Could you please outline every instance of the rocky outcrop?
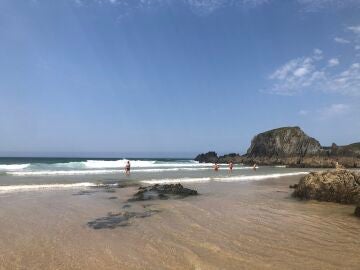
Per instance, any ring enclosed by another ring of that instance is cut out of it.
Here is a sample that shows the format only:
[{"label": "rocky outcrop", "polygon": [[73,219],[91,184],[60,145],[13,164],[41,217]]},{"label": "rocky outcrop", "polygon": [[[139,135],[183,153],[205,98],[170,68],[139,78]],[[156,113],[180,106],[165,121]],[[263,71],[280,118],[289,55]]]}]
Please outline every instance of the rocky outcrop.
[{"label": "rocky outcrop", "polygon": [[334,143],[333,143],[331,147],[324,147],[322,148],[326,151],[327,155],[332,156],[351,157],[356,157],[360,158],[360,143],[355,143],[343,146],[339,146]]},{"label": "rocky outcrop", "polygon": [[280,158],[297,157],[301,158],[305,156],[316,155],[322,152],[321,144],[315,139],[308,136],[298,127],[284,127],[265,132],[257,135],[252,139],[251,145],[247,152],[246,156],[249,158],[265,157],[270,158]]},{"label": "rocky outcrop", "polygon": [[224,155],[219,157],[218,162],[219,163],[223,163],[223,164],[232,162],[233,163],[242,163],[243,159],[243,157],[236,153],[232,153],[230,154]]},{"label": "rocky outcrop", "polygon": [[209,152],[200,154],[193,160],[200,162],[201,163],[214,163],[218,162],[218,156],[216,152],[212,151]]},{"label": "rocky outcrop", "polygon": [[179,183],[177,184],[168,184],[160,185],[158,184],[146,187],[139,187],[138,192],[134,194],[132,198],[128,200],[131,201],[141,201],[159,199],[168,199],[172,197],[177,198],[185,198],[183,197],[198,195],[198,191],[186,188],[185,188]]},{"label": "rocky outcrop", "polygon": [[313,199],[321,201],[336,202],[346,204],[354,204],[360,202],[360,173],[358,172],[340,169],[342,170],[334,170],[322,172],[313,172],[301,178],[293,193],[293,196],[302,199]]},{"label": "rocky outcrop", "polygon": [[334,168],[337,163],[341,164],[347,168],[360,168],[360,143],[356,143],[343,146],[338,146],[334,144],[330,147],[322,147],[318,141],[304,133],[299,127],[284,127],[260,133],[254,137],[246,154],[242,156],[238,154],[231,154],[218,157],[215,152],[211,152],[197,156],[195,160],[201,162],[216,163],[227,163],[231,162],[236,163],[242,163],[250,165],[254,164],[263,165],[285,165],[289,167],[324,168]]}]

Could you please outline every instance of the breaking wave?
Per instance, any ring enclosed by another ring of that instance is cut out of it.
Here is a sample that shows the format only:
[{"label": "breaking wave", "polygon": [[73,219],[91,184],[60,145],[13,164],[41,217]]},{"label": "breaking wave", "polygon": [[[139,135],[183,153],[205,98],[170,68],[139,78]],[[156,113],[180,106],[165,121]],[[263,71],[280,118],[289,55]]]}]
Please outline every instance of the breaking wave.
[{"label": "breaking wave", "polygon": [[3,171],[4,171],[21,170],[26,168],[30,166],[30,164],[0,164],[0,170]]}]

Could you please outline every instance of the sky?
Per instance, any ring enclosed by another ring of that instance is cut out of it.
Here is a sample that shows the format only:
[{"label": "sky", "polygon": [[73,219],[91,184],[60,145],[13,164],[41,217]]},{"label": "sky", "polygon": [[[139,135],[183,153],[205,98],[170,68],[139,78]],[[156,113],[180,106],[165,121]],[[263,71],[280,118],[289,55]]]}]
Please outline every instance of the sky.
[{"label": "sky", "polygon": [[96,155],[120,155],[126,153],[137,155],[191,156],[196,153],[212,150],[222,153],[233,152],[244,153],[257,133],[283,126],[299,126],[309,135],[319,140],[322,145],[329,145],[333,142],[342,145],[360,141],[360,0],[94,0],[0,0],[0,156],[13,155],[77,155],[89,153]]}]

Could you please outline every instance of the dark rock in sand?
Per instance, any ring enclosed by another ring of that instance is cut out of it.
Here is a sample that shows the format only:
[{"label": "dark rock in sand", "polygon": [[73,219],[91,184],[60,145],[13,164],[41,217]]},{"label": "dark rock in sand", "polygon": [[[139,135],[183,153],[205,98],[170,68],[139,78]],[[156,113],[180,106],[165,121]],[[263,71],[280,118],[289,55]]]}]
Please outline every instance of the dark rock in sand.
[{"label": "dark rock in sand", "polygon": [[218,162],[218,156],[216,152],[212,151],[209,152],[204,154],[204,153],[198,155],[194,160],[199,162],[202,163],[214,163]]},{"label": "dark rock in sand", "polygon": [[330,170],[332,171],[318,172],[313,172],[301,178],[298,185],[293,193],[293,196],[302,199],[313,199],[321,201],[336,202],[346,204],[354,204],[360,202],[360,173],[347,170]]},{"label": "dark rock in sand", "polygon": [[184,188],[181,184],[177,183],[179,184],[167,184],[161,185],[157,184],[152,186],[144,187],[140,187],[137,193],[135,193],[131,199],[128,200],[130,201],[141,201],[159,199],[167,199],[171,197],[178,198],[182,198],[184,197],[198,195],[198,191],[186,188]]},{"label": "dark rock in sand", "polygon": [[126,211],[117,213],[108,213],[108,215],[104,217],[101,217],[87,223],[88,226],[96,230],[101,229],[114,229],[118,227],[125,227],[130,225],[129,221],[132,219],[140,219],[149,217],[155,214],[161,212],[158,210],[148,210],[144,212],[130,212]]},{"label": "dark rock in sand", "polygon": [[298,184],[293,184],[295,185],[290,185],[289,188],[292,189],[296,189],[298,186]]},{"label": "dark rock in sand", "polygon": [[354,216],[360,217],[360,206],[357,206],[354,213],[356,215]]}]

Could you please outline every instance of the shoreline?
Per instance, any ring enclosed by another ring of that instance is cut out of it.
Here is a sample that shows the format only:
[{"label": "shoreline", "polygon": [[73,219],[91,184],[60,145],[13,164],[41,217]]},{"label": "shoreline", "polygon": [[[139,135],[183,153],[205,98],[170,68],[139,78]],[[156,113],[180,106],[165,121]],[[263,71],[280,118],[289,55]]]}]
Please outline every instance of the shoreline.
[{"label": "shoreline", "polygon": [[353,236],[360,228],[360,223],[352,215],[353,207],[331,203],[299,201],[290,197],[289,184],[297,183],[299,176],[293,176],[267,180],[243,182],[211,182],[198,184],[190,183],[185,186],[198,190],[201,195],[177,200],[160,200],[129,203],[127,199],[136,191],[137,187],[129,187],[110,189],[94,189],[56,190],[50,192],[34,191],[23,193],[11,193],[0,196],[2,224],[0,230],[3,240],[0,244],[0,269],[164,269],[292,269],[296,268],[317,269],[358,269],[357,255],[360,250],[360,241]]}]

